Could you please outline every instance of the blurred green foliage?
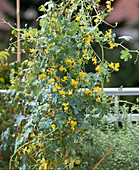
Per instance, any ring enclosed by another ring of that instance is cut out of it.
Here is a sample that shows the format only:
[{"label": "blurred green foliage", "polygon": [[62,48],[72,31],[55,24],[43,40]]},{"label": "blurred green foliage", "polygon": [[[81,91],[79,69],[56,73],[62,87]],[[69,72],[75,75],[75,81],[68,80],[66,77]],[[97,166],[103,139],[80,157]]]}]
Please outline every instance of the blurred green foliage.
[{"label": "blurred green foliage", "polygon": [[118,131],[120,132],[115,133],[114,127],[114,123],[102,123],[101,127],[90,127],[79,141],[77,141],[79,148],[79,153],[82,159],[82,161],[80,165],[76,168],[73,169],[75,170],[82,169],[89,170],[95,166],[100,160],[112,145],[112,149],[102,162],[101,162],[97,168],[97,169],[102,170],[109,170],[113,169],[114,170],[127,169],[129,170],[138,169],[139,165],[139,156],[138,152],[139,148],[139,121],[137,124],[133,124],[130,122],[126,122],[126,126],[122,126],[124,127]]},{"label": "blurred green foliage", "polygon": [[[133,58],[126,63],[124,63],[120,58],[119,60],[119,55],[121,50],[122,49],[118,48],[111,51],[106,50],[105,52],[108,57],[112,56],[113,61],[120,62],[120,70],[118,73],[114,73],[110,79],[110,82],[105,84],[105,87],[118,87],[122,85],[125,87],[139,87],[139,81],[138,77],[139,73],[139,63],[138,61],[135,65],[133,62],[135,61],[135,56],[133,53]],[[48,1],[49,0],[20,0],[21,6],[21,23],[22,27],[24,27],[26,22],[29,26],[35,21],[25,20],[23,17],[23,12],[29,8],[34,8],[37,10],[40,5]],[[0,50],[2,50],[5,48],[7,48],[10,35],[11,34],[7,32],[4,39],[1,40],[0,45]],[[126,43],[126,47],[127,45],[129,49],[133,48],[134,44],[139,42],[132,41],[132,43],[130,42]],[[11,55],[11,57],[8,57],[8,62],[12,62],[16,60],[16,56],[15,55]],[[8,0],[15,8],[16,6],[16,1],[14,0]],[[139,28],[139,23],[138,23],[133,27],[137,29]],[[104,31],[108,28],[107,27],[103,25],[102,30],[103,31]],[[122,28],[123,25],[120,22],[117,27]],[[89,65],[87,69],[90,70],[92,70],[92,65]],[[107,1],[103,0],[101,2],[101,4],[105,4],[105,2]],[[54,0],[54,1],[59,3],[61,1],[59,0]],[[113,6],[113,4],[118,1],[116,0],[112,3]],[[100,51],[100,49],[96,47],[96,50]],[[26,58],[22,55],[23,60]],[[39,15],[43,14],[39,11],[40,12]],[[112,55],[112,52],[114,52],[114,55]]]}]

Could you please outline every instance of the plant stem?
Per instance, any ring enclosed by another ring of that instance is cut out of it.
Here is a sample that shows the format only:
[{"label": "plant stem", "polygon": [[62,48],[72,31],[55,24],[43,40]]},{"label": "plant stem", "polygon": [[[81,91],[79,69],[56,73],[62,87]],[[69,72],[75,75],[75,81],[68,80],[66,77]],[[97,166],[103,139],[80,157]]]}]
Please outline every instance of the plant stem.
[{"label": "plant stem", "polygon": [[99,44],[101,48],[102,56],[102,62],[104,62],[104,48],[102,44],[100,42]]},{"label": "plant stem", "polygon": [[[11,166],[12,160],[13,158],[20,149],[29,144],[35,141],[36,139],[36,138],[24,144],[17,149],[15,153],[11,156],[9,164],[9,170],[11,170]],[[46,137],[53,133],[55,131],[53,131],[49,133],[48,134],[43,136],[44,137]],[[36,137],[40,138],[42,137],[38,136]],[[58,129],[57,127],[55,130]]]}]

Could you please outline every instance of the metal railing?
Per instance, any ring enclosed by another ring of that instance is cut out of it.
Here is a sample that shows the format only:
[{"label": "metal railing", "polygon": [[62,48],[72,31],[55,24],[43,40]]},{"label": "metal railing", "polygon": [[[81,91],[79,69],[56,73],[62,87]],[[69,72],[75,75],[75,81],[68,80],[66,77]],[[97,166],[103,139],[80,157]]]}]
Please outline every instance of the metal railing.
[{"label": "metal railing", "polygon": [[1,90],[0,88],[0,93],[4,93],[8,90]]},{"label": "metal railing", "polygon": [[[136,88],[122,88],[121,90],[118,88],[104,88],[104,91],[107,96],[114,96],[115,100],[115,106],[118,110],[118,103],[120,96],[139,96],[139,88],[135,87]],[[139,119],[139,114],[129,114],[127,115],[131,121],[137,121],[135,120]],[[109,116],[111,117],[106,117],[107,120],[116,121],[114,122],[118,121],[119,118],[116,116]],[[0,90],[0,93],[4,93],[8,90]],[[122,115],[121,116],[122,118]]]},{"label": "metal railing", "polygon": [[[115,100],[115,106],[118,110],[118,102],[120,98],[120,96],[139,96],[139,88],[135,87],[136,88],[121,88],[123,89],[115,88],[104,88],[104,91],[107,96],[114,96]],[[127,114],[126,116],[132,121],[137,121],[138,118],[139,120],[139,115],[138,113],[136,114]],[[116,121],[114,122],[118,121],[119,117],[117,116],[109,116],[111,117],[106,117],[107,120]],[[121,115],[120,118],[121,116],[121,118],[125,116]]]}]

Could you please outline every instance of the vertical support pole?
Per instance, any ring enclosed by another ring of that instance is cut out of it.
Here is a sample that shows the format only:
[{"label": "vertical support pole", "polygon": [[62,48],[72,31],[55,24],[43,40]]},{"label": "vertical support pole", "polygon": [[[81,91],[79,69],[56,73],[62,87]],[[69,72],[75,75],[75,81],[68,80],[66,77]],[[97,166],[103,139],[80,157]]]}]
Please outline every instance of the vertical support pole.
[{"label": "vertical support pole", "polygon": [[[118,105],[119,97],[117,96],[115,96],[115,107],[118,112],[118,108],[119,106]],[[118,121],[116,119],[115,124],[117,131],[119,128]],[[116,116],[117,118],[117,115]]]},{"label": "vertical support pole", "polygon": [[21,56],[20,51],[21,47],[20,40],[20,30],[19,32],[20,28],[20,0],[18,0],[16,1],[17,11],[17,30],[18,28],[17,37],[17,61],[20,62],[21,62]]}]

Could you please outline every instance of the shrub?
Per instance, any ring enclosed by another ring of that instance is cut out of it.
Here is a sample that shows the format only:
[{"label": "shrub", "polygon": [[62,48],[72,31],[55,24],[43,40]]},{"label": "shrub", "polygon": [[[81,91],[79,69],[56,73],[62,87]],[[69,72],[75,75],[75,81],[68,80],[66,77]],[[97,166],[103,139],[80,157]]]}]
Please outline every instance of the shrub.
[{"label": "shrub", "polygon": [[91,169],[91,167],[95,167],[95,166],[100,160],[111,146],[113,147],[112,149],[102,162],[99,164],[98,169],[109,169],[107,170],[114,169],[114,170],[121,169],[129,169],[127,170],[137,169],[139,165],[139,161],[138,163],[139,157],[138,153],[139,145],[138,147],[139,139],[139,124],[132,124],[129,122],[127,123],[128,127],[124,127],[117,132],[115,134],[114,126],[113,128],[114,125],[108,123],[106,127],[104,124],[100,127],[105,129],[105,131],[100,130],[100,128],[90,127],[87,131],[77,143],[78,143],[79,147],[78,151],[80,156],[82,160],[81,164],[76,168],[74,169]]},{"label": "shrub", "polygon": [[[112,28],[103,33],[99,28],[100,24],[105,23],[104,18],[109,14],[112,9],[110,3],[105,5],[107,6],[103,11],[99,10],[99,1],[86,1],[88,0],[72,1],[63,1],[58,4],[51,1],[47,2],[38,9],[46,13],[39,18],[40,30],[30,28],[18,30],[14,29],[11,33],[16,34],[16,30],[21,32],[21,40],[22,46],[29,50],[29,59],[23,62],[17,71],[11,70],[11,85],[7,93],[10,98],[10,104],[15,108],[18,113],[15,117],[14,128],[14,133],[9,128],[2,136],[3,141],[7,140],[11,132],[15,139],[14,143],[10,143],[14,146],[14,153],[10,158],[9,168],[13,167],[27,169],[48,169],[53,168],[68,169],[72,169],[80,163],[82,158],[78,152],[76,143],[83,135],[85,130],[89,128],[91,124],[98,125],[104,115],[108,114],[114,101],[107,97],[103,91],[104,80],[108,81],[110,76],[113,71],[118,71],[120,66],[119,63],[105,61],[104,48],[112,49],[119,46],[123,47],[121,58],[126,61],[132,57],[129,50],[120,43],[115,42],[116,35],[112,32]],[[85,65],[90,59],[93,63],[95,68],[93,73],[86,73]],[[102,55],[98,56],[93,47],[94,42],[99,45]],[[9,49],[14,50],[16,42],[12,43]],[[7,142],[3,142],[2,146],[8,146]],[[122,37],[127,40],[130,37]],[[135,52],[139,53],[137,50],[130,52]],[[94,115],[98,115],[97,119]],[[25,50],[20,51],[25,53]]]}]

